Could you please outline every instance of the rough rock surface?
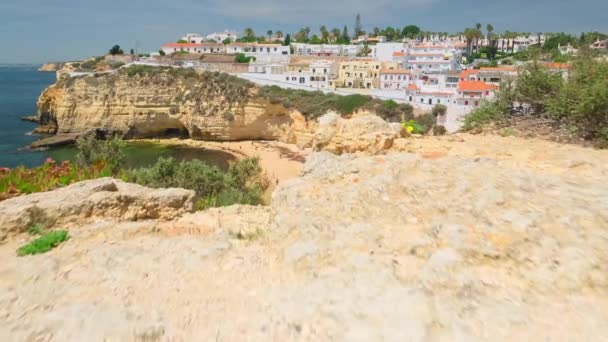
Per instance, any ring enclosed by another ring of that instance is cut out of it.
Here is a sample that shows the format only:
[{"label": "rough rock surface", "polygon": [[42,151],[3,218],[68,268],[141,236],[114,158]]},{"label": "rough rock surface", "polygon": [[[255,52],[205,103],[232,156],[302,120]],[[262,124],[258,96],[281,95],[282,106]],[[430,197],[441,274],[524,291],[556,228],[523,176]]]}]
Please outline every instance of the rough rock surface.
[{"label": "rough rock surface", "polygon": [[46,132],[53,126],[57,133],[80,133],[97,128],[118,132],[132,138],[141,138],[177,135],[204,140],[240,140],[249,139],[284,140],[291,135],[290,126],[296,119],[291,112],[285,108],[254,96],[255,88],[244,80],[227,82],[228,74],[217,75],[212,73],[185,75],[177,71],[158,71],[132,75],[126,70],[101,75],[76,77],[60,80],[42,93],[38,101],[38,109],[41,125],[45,125]]},{"label": "rough rock surface", "polygon": [[172,219],[193,210],[194,191],[179,189],[151,189],[141,186],[124,182],[110,178],[103,178],[74,184],[64,188],[50,192],[37,193],[13,198],[0,202],[0,242],[15,234],[23,232],[27,227],[33,224],[54,225],[79,223],[99,217],[110,217],[121,220],[161,219],[165,220]]},{"label": "rough rock surface", "polygon": [[384,152],[392,147],[394,140],[401,137],[403,128],[397,123],[388,123],[381,118],[373,114],[356,116],[350,119],[344,119],[335,113],[329,113],[319,118],[317,128],[314,136],[313,145],[314,150],[318,151],[322,150],[331,152],[337,154],[362,152],[373,154]]},{"label": "rough rock surface", "polygon": [[62,69],[65,64],[64,62],[49,62],[44,64],[40,67],[38,69],[39,72],[55,72],[61,69]]},{"label": "rough rock surface", "polygon": [[307,161],[302,177],[281,184],[269,208],[240,206],[186,214],[172,221],[118,222],[110,217],[99,218],[87,224],[67,225],[72,239],[45,255],[17,258],[14,250],[29,238],[23,233],[0,247],[0,340],[183,340],[258,341],[603,341],[608,334],[608,156],[605,152],[518,139],[460,136],[440,139],[409,139],[398,146],[410,151],[377,156],[334,155],[326,152],[316,153]]}]

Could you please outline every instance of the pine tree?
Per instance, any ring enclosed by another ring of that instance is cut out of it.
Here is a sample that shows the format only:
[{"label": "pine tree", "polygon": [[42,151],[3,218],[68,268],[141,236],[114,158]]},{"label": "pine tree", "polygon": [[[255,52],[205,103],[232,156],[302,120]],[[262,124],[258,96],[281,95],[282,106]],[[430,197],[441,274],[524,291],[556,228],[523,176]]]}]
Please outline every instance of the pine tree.
[{"label": "pine tree", "polygon": [[354,30],[354,38],[358,38],[362,33],[362,27],[360,14],[357,14],[356,16],[356,20]]}]

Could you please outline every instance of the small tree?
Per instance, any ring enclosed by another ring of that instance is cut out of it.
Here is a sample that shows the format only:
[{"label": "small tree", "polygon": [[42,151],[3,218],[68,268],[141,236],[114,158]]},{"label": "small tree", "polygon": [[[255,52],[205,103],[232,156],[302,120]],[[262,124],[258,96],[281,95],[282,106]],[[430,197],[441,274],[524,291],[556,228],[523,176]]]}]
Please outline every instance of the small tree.
[{"label": "small tree", "polygon": [[447,107],[444,105],[440,104],[436,104],[432,109],[432,113],[434,117],[442,116],[446,114],[447,112]]},{"label": "small tree", "polygon": [[290,46],[291,44],[291,35],[289,34],[287,34],[284,41],[283,45],[286,46]]},{"label": "small tree", "polygon": [[123,50],[121,49],[119,45],[115,45],[109,50],[109,54],[112,55],[120,55],[124,54]]},{"label": "small tree", "polygon": [[221,42],[225,45],[227,45],[231,43],[232,42],[231,38],[227,38],[225,39]]},{"label": "small tree", "polygon": [[164,56],[167,54],[161,49],[158,51],[160,56]]},{"label": "small tree", "polygon": [[188,41],[181,39],[176,42],[182,44],[188,43]]}]

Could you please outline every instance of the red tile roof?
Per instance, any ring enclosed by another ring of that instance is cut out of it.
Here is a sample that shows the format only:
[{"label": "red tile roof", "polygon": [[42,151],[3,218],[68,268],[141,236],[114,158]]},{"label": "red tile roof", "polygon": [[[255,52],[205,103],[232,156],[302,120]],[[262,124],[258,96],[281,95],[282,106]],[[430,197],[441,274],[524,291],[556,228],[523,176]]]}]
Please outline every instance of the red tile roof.
[{"label": "red tile roof", "polygon": [[482,81],[460,81],[458,85],[458,89],[462,91],[476,92],[480,92],[492,90],[496,89],[496,86],[491,84],[486,83]]},{"label": "red tile roof", "polygon": [[396,57],[402,57],[406,54],[403,52],[393,52],[393,55],[391,56]]},{"label": "red tile roof", "polygon": [[414,84],[408,84],[407,89],[410,90],[416,90],[416,91],[420,89]]},{"label": "red tile roof", "polygon": [[192,47],[196,48],[197,47],[212,46],[214,47],[219,46],[223,46],[223,44],[219,43],[168,43],[164,45],[163,46],[163,47],[184,48],[188,48]]},{"label": "red tile roof", "polygon": [[460,77],[461,79],[465,79],[469,77],[470,75],[474,75],[478,74],[479,70],[472,69],[468,69],[461,72]]}]

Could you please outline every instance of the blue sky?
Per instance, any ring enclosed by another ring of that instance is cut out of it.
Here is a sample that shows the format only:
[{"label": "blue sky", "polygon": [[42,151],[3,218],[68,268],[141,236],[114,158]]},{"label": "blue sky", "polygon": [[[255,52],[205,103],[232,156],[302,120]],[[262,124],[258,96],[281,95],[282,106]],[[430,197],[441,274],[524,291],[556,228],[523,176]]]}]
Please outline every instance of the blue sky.
[{"label": "blue sky", "polygon": [[259,33],[279,29],[287,33],[296,31],[299,27],[310,26],[315,32],[322,23],[329,28],[347,26],[352,29],[356,13],[361,13],[364,28],[417,24],[426,30],[456,32],[477,22],[492,23],[498,33],[505,30],[534,32],[562,31],[575,33],[592,30],[608,32],[608,0],[512,0],[492,1],[456,0],[370,0],[327,1],[323,0],[94,0],[1,0],[0,5],[0,41],[3,47],[0,54],[0,63],[39,63],[51,60],[67,60],[102,54],[117,43],[127,50],[136,46],[142,51],[157,50],[162,43],[175,40],[187,32],[206,33],[228,29],[242,30],[249,26]]}]

